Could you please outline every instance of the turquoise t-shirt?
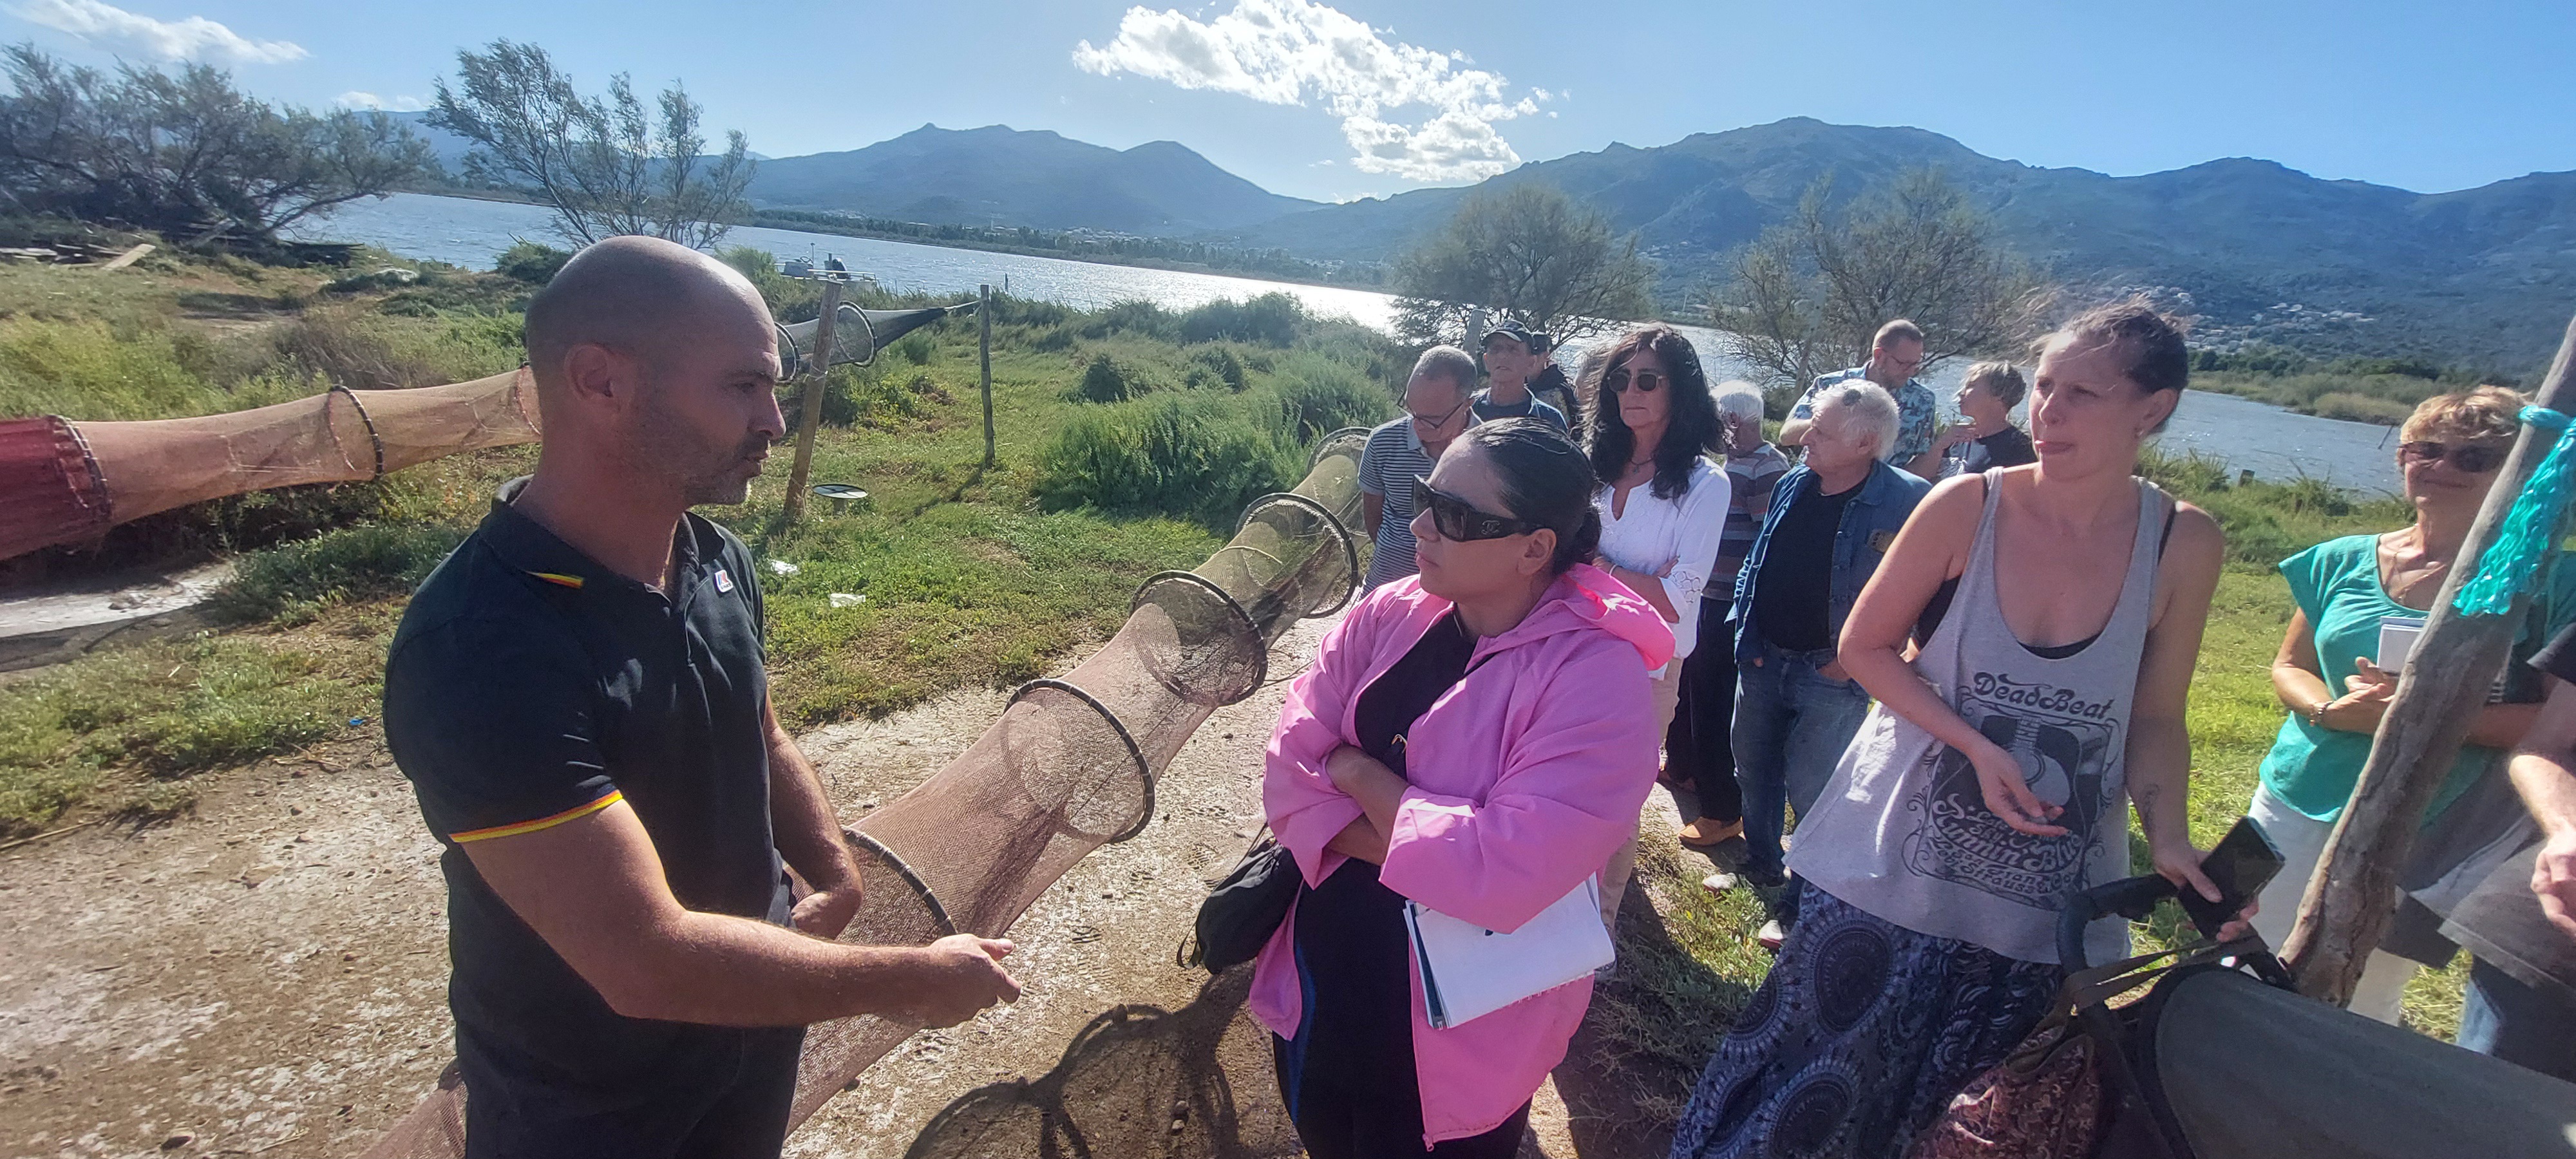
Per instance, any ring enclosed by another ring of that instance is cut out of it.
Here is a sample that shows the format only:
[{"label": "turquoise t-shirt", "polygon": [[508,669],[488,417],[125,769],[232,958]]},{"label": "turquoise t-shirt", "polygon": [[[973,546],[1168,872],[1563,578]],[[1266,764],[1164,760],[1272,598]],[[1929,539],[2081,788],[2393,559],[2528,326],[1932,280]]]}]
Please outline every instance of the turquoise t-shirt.
[{"label": "turquoise t-shirt", "polygon": [[[2312,628],[2321,675],[2337,696],[2343,693],[2345,677],[2358,673],[2357,658],[2377,658],[2382,617],[2421,618],[2427,613],[2403,606],[2387,594],[2377,569],[2377,535],[2356,535],[2328,541],[2288,557],[2279,566]],[[2349,800],[2373,742],[2372,735],[2314,727],[2298,714],[2289,715],[2259,770],[2262,783],[2274,796],[2303,815],[2322,821],[2334,821]],[[2576,567],[2561,555],[2551,559],[2549,581],[2536,592],[2504,673],[2500,703],[2530,703],[2543,699],[2542,677],[2525,662],[2576,615]],[[2427,820],[2438,815],[2504,754],[2493,748],[2465,745],[2427,810]]]}]

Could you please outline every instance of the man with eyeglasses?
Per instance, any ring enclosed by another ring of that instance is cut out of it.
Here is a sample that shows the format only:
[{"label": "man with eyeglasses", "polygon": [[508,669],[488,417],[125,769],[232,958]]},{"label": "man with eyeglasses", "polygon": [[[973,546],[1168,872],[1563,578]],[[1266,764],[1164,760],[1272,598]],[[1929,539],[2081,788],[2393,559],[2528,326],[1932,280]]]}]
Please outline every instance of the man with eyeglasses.
[{"label": "man with eyeglasses", "polygon": [[1884,324],[1874,335],[1871,357],[1864,365],[1820,376],[1794,404],[1776,442],[1783,448],[1804,445],[1816,403],[1831,386],[1863,379],[1886,390],[1899,405],[1899,429],[1894,446],[1884,458],[1887,463],[1931,482],[1941,477],[1944,457],[1934,448],[1939,404],[1930,389],[1914,379],[1925,359],[1925,337],[1920,327],[1907,319],[1895,319]]},{"label": "man with eyeglasses", "polygon": [[1472,407],[1476,369],[1473,358],[1459,347],[1440,345],[1423,352],[1409,378],[1402,397],[1405,414],[1374,429],[1364,448],[1359,472],[1365,526],[1375,546],[1363,592],[1416,572],[1415,539],[1409,527],[1414,515],[1413,481],[1428,476],[1441,453],[1476,420]]}]

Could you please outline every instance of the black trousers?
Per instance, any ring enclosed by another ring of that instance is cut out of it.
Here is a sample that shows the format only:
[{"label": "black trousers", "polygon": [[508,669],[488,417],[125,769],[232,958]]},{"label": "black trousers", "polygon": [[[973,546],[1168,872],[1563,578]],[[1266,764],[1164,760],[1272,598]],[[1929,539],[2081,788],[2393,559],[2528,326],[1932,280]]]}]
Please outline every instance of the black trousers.
[{"label": "black trousers", "polygon": [[1377,866],[1351,858],[1319,887],[1301,887],[1294,918],[1297,968],[1308,1000],[1295,1041],[1273,1036],[1274,1064],[1283,1100],[1311,1159],[1508,1159],[1517,1154],[1530,1110],[1526,1104],[1506,1122],[1478,1136],[1444,1141],[1425,1151],[1418,1079],[1414,1064],[1410,952],[1402,916],[1403,898],[1378,881]]},{"label": "black trousers", "polygon": [[1527,1103],[1496,1128],[1472,1137],[1444,1140],[1426,1151],[1421,1145],[1423,1126],[1417,1090],[1409,1084],[1398,1090],[1335,1081],[1331,1074],[1308,1071],[1292,1092],[1289,1077],[1300,1069],[1294,1057],[1298,1045],[1273,1034],[1274,1060],[1298,1135],[1310,1159],[1511,1159],[1518,1154],[1532,1108]]},{"label": "black trousers", "polygon": [[783,1147],[804,1034],[803,1027],[749,1029],[688,1027],[689,1047],[676,1052],[665,1080],[624,1092],[573,1092],[551,1089],[495,1066],[497,1052],[478,1051],[460,1040],[460,1061],[468,1087],[466,1156],[478,1159],[776,1159]]},{"label": "black trousers", "polygon": [[1700,604],[1697,642],[1679,675],[1677,708],[1665,739],[1667,768],[1676,779],[1695,786],[1701,817],[1732,823],[1742,819],[1742,804],[1730,739],[1736,686],[1733,625],[1727,618],[1730,601],[1703,597]]}]

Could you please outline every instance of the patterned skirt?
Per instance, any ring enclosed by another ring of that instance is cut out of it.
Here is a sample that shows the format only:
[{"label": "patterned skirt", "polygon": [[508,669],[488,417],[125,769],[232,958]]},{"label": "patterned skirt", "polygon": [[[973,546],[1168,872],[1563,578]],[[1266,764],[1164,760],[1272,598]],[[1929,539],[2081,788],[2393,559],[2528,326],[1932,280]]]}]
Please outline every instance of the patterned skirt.
[{"label": "patterned skirt", "polygon": [[1767,977],[1711,1059],[1675,1132],[1673,1159],[1799,1159],[1828,1156],[1896,1157],[1971,1079],[2001,1062],[2046,1014],[2065,974],[2058,966],[2012,959],[1967,942],[1924,935],[1876,918],[1810,885],[1801,890],[1798,918]]}]

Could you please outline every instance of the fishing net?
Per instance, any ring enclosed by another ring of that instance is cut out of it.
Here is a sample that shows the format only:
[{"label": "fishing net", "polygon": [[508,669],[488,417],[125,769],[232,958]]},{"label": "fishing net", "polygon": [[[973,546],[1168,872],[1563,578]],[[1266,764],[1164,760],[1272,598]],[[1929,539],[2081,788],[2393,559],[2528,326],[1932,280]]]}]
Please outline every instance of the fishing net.
[{"label": "fishing net", "polygon": [[96,535],[110,526],[183,505],[258,490],[304,484],[360,481],[462,451],[537,441],[540,431],[533,383],[524,368],[463,383],[411,389],[351,390],[344,388],[273,406],[193,418],[132,422],[68,422],[54,417],[0,422],[0,495],[34,507],[31,517],[0,520],[0,558]]},{"label": "fishing net", "polygon": [[[955,312],[974,308],[974,303],[906,310],[866,310],[844,301],[835,312],[832,365],[869,363],[875,352],[913,330],[942,319]],[[814,353],[820,318],[797,323],[778,325],[779,352],[785,375],[790,378],[807,370],[809,357]]]},{"label": "fishing net", "polygon": [[[524,368],[469,382],[426,388],[353,390],[345,387],[275,406],[193,418],[136,422],[73,422],[51,416],[0,420],[0,503],[0,559],[97,536],[112,526],[182,505],[260,490],[304,484],[361,481],[458,452],[537,441],[540,427],[533,380]],[[867,363],[882,345],[975,304],[907,310],[867,310],[845,303],[837,309],[831,363]],[[781,360],[788,376],[802,372],[814,350],[819,319],[778,327]]]},{"label": "fishing net", "polygon": [[[1306,478],[1292,489],[1251,503],[1232,539],[1196,571],[1158,573],[1139,586],[1127,622],[1106,644],[1064,676],[1024,684],[991,727],[939,773],[845,832],[862,870],[865,903],[840,940],[866,945],[921,945],[955,931],[998,937],[1073,865],[1097,847],[1142,833],[1155,814],[1155,780],[1213,710],[1249,696],[1266,682],[1268,650],[1295,620],[1338,612],[1364,576],[1357,463],[1367,431],[1336,431],[1319,442]],[[791,1120],[791,1130],[919,1027],[898,1018],[864,1015],[814,1025],[807,1034]],[[461,1153],[463,1086],[447,1082],[368,1152],[375,1156],[447,1156]]]}]

